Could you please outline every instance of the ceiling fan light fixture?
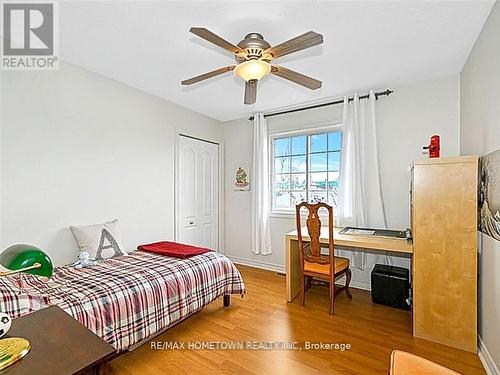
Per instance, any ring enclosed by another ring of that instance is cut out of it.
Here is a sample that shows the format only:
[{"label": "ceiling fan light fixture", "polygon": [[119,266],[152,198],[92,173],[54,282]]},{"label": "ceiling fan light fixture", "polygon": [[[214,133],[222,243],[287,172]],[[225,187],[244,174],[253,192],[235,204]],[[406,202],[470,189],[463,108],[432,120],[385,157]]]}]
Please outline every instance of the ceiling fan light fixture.
[{"label": "ceiling fan light fixture", "polygon": [[181,81],[181,85],[190,85],[221,75],[230,71],[234,71],[235,76],[242,78],[245,82],[245,89],[244,104],[250,105],[256,102],[257,82],[271,73],[282,78],[313,90],[320,89],[322,82],[316,79],[281,66],[269,64],[276,59],[323,43],[323,35],[310,31],[272,47],[259,33],[249,33],[236,46],[205,28],[199,27],[192,27],[189,32],[233,54],[237,64],[227,66]]},{"label": "ceiling fan light fixture", "polygon": [[234,70],[234,74],[239,77],[248,82],[252,80],[259,80],[271,72],[271,66],[268,62],[260,60],[250,60],[240,63]]}]

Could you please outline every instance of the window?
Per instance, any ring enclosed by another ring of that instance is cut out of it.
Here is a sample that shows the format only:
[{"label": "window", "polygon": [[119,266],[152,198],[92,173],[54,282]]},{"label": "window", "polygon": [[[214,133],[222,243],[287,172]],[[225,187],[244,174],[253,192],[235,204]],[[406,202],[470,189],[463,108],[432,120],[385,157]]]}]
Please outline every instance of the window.
[{"label": "window", "polygon": [[317,132],[294,136],[278,136],[272,140],[273,160],[273,180],[272,207],[274,211],[294,209],[295,205],[303,201],[308,201],[312,203],[324,202],[336,207],[338,202],[339,177],[342,137],[342,132],[338,130],[327,132]]}]

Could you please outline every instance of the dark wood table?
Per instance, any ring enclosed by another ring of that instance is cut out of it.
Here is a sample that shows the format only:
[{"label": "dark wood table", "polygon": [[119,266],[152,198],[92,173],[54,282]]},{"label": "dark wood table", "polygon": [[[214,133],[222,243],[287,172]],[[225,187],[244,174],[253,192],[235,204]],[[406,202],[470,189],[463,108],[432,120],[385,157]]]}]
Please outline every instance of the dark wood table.
[{"label": "dark wood table", "polygon": [[107,363],[116,353],[115,349],[57,306],[52,306],[13,320],[11,329],[5,337],[23,337],[29,340],[31,344],[31,350],[25,357],[3,371],[2,374],[14,375],[19,374],[55,375],[78,374],[107,374]]}]

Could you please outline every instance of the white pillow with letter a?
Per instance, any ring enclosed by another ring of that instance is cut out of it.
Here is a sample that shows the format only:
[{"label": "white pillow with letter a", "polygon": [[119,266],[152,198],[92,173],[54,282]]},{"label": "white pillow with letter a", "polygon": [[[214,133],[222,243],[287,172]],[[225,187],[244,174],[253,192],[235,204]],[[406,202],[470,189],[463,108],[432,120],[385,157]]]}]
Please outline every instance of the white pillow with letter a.
[{"label": "white pillow with letter a", "polygon": [[71,226],[70,228],[77,242],[80,251],[88,251],[90,254],[92,259],[99,260],[127,254],[122,245],[121,244],[121,239],[117,218],[115,220],[101,224],[78,226]]}]

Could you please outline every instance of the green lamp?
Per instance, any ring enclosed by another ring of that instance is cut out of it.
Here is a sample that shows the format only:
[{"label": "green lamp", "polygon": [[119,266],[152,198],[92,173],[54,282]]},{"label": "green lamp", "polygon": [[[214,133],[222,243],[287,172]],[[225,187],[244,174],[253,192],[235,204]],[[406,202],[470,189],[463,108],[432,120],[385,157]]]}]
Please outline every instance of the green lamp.
[{"label": "green lamp", "polygon": [[[0,277],[14,274],[24,272],[46,277],[52,276],[53,266],[49,257],[41,250],[35,246],[23,244],[17,244],[9,247],[0,254],[0,264],[9,270],[0,272]],[[16,362],[28,354],[31,346],[27,339],[18,337],[11,337],[0,340],[0,371]],[[5,313],[1,319],[10,319]],[[10,320],[7,325],[10,327]]]},{"label": "green lamp", "polygon": [[0,276],[5,276],[22,272],[48,277],[52,276],[53,266],[49,257],[40,249],[34,246],[25,244],[17,244],[9,247],[0,254],[0,264],[11,271],[0,272]]}]

